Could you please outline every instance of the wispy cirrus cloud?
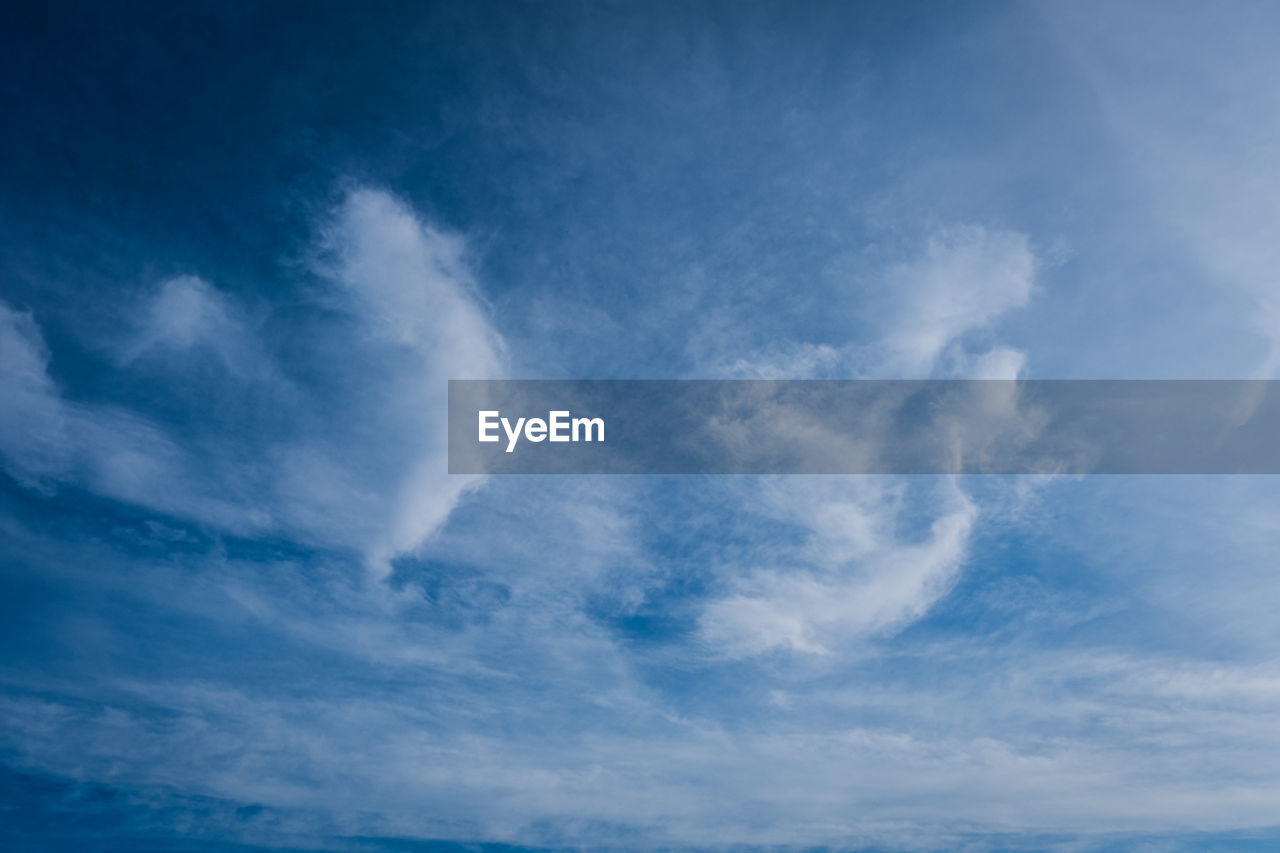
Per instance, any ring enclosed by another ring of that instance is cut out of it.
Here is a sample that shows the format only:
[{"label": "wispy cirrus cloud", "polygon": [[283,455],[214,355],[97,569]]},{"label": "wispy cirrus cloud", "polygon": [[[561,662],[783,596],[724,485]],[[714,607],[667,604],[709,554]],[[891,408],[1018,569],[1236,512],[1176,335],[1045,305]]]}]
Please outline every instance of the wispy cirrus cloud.
[{"label": "wispy cirrus cloud", "polygon": [[182,275],[164,281],[135,308],[135,327],[130,335],[120,342],[117,350],[120,362],[127,367],[140,360],[152,362],[153,366],[162,366],[176,358],[211,359],[239,380],[280,378],[272,375],[275,368],[250,319],[229,296],[198,276]]},{"label": "wispy cirrus cloud", "polygon": [[[746,501],[753,511],[776,514],[808,530],[803,545],[792,552],[771,553],[763,564],[738,566],[728,594],[708,605],[701,620],[702,639],[733,657],[785,650],[828,656],[831,644],[855,643],[877,633],[899,629],[927,613],[950,589],[965,560],[980,508],[950,479],[929,496],[909,491],[892,478],[792,478],[768,482]],[[1006,314],[1026,305],[1034,289],[1038,263],[1025,235],[971,226],[937,232],[927,240],[919,257],[891,263],[877,278],[883,292],[869,302],[878,310],[879,341],[835,347],[799,343],[779,348],[774,358],[749,363],[740,360],[729,366],[730,374],[795,378],[821,376],[1017,378],[1026,358],[1021,351],[972,337],[986,332]],[[933,518],[916,540],[899,535],[904,519],[922,513]]]},{"label": "wispy cirrus cloud", "polygon": [[[318,356],[344,364],[323,387],[304,387],[286,375],[272,353],[273,347],[231,295],[195,275],[167,279],[138,307],[136,321],[115,347],[120,371],[140,370],[204,384],[205,408],[191,409],[193,420],[175,424],[120,406],[77,401],[65,395],[51,376],[49,352],[33,316],[0,304],[0,346],[4,348],[3,390],[9,400],[0,445],[10,471],[29,482],[75,484],[120,500],[239,533],[285,532],[321,544],[357,549],[379,577],[387,575],[391,558],[416,546],[438,528],[474,479],[447,476],[444,418],[447,378],[496,376],[502,362],[502,342],[487,319],[468,269],[463,240],[423,224],[406,206],[380,190],[355,189],[321,225],[316,268],[326,285],[318,300],[332,310],[323,340],[305,340],[303,346],[341,349]],[[217,401],[238,398],[246,383],[266,383],[272,421],[285,424],[284,433],[252,439],[253,422],[236,421],[237,434],[224,438]],[[220,368],[214,373],[197,369],[202,359]]]},{"label": "wispy cirrus cloud", "polygon": [[875,332],[873,337],[830,343],[773,339],[762,354],[751,358],[711,356],[704,368],[732,378],[926,378],[938,375],[967,378],[1013,378],[1007,373],[1020,370],[1026,354],[1007,346],[993,346],[986,337],[998,321],[1028,304],[1035,289],[1039,262],[1027,235],[972,225],[939,229],[925,237],[917,252],[863,274],[866,280],[834,291],[830,298],[852,304],[863,322]]}]

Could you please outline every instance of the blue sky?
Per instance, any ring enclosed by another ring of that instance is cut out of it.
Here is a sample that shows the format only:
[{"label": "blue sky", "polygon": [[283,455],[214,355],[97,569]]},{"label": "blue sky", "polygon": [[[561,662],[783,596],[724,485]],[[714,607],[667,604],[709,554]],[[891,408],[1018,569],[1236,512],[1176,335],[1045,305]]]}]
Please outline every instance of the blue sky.
[{"label": "blue sky", "polygon": [[1238,3],[630,3],[31,5],[5,14],[0,158],[0,838],[9,850],[318,850],[709,849],[1180,851],[1273,849],[1280,838],[1279,484],[1269,477],[449,477],[444,470],[447,378],[1275,378],[1280,370],[1280,158],[1280,7]]}]

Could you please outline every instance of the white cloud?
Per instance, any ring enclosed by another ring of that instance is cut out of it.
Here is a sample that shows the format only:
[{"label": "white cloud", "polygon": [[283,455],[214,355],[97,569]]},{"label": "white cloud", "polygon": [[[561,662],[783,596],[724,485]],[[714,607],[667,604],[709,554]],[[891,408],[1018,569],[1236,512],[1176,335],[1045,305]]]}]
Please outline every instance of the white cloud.
[{"label": "white cloud", "polygon": [[[742,496],[749,510],[798,524],[808,530],[807,541],[796,551],[771,554],[767,565],[733,565],[728,594],[708,605],[701,620],[701,638],[719,652],[740,657],[778,649],[825,655],[835,646],[898,628],[922,616],[948,591],[962,564],[980,510],[950,479],[923,511],[935,514],[927,539],[904,542],[892,532],[918,507],[905,500],[901,482],[884,478],[790,478],[765,482],[759,494]],[[940,375],[982,379],[1017,378],[1025,367],[1025,353],[999,344],[975,353],[966,345],[970,337],[987,331],[1007,312],[1026,305],[1033,291],[1037,262],[1025,235],[969,226],[939,231],[928,240],[921,257],[891,265],[882,276],[890,306],[878,318],[882,336],[875,344],[850,344],[838,348],[801,343],[778,347],[767,358],[729,362],[729,374],[742,377],[871,376],[910,378]],[[983,413],[1004,428],[1020,427],[1016,396],[996,394]],[[848,454],[865,453],[876,437],[859,435],[857,445],[833,434],[813,443],[824,448],[843,447]],[[981,446],[965,448],[966,453],[981,453]]]},{"label": "white cloud", "polygon": [[975,225],[936,232],[929,240],[923,258],[891,267],[885,277],[885,285],[894,293],[894,306],[884,321],[885,362],[881,373],[906,378],[930,376],[949,347],[954,346],[966,335],[987,329],[1006,312],[1026,305],[1032,293],[1037,263],[1026,236],[1012,232],[991,230]]},{"label": "white cloud", "polygon": [[[136,326],[120,346],[121,368],[166,372],[180,383],[201,382],[211,421],[183,424],[183,441],[163,425],[123,408],[66,399],[48,374],[49,354],[32,317],[0,304],[0,388],[8,402],[0,418],[0,447],[7,469],[29,484],[73,482],[114,498],[240,532],[278,530],[310,542],[357,549],[377,575],[386,575],[392,557],[418,546],[440,526],[476,478],[447,475],[447,379],[498,376],[503,359],[502,342],[487,320],[466,262],[464,241],[421,222],[409,209],[383,192],[364,189],[351,192],[323,228],[320,266],[337,319],[321,340],[300,342],[317,348],[329,370],[317,387],[298,392],[272,360],[268,348],[232,298],[201,278],[186,276],[165,281],[141,309]],[[272,390],[273,418],[289,426],[261,433],[242,422],[228,439],[216,421],[216,401],[239,402],[249,381],[265,381]],[[210,355],[226,369],[220,377],[194,372],[184,356]],[[200,447],[185,444],[194,435]]]},{"label": "white cloud", "polygon": [[65,473],[72,463],[68,418],[48,371],[49,353],[31,315],[19,312],[0,302],[0,395],[6,402],[0,409],[0,451],[3,455],[6,471],[29,485]]},{"label": "white cloud", "polygon": [[[370,382],[378,394],[374,408],[359,412],[350,447],[327,449],[334,459],[373,453],[366,462],[380,473],[366,488],[388,496],[378,512],[385,520],[365,547],[372,569],[382,574],[389,570],[389,559],[420,544],[444,521],[464,491],[478,482],[478,478],[447,475],[447,422],[446,391],[448,379],[495,378],[502,374],[503,344],[480,306],[477,286],[466,264],[464,241],[421,222],[408,208],[384,192],[362,189],[349,194],[324,232],[320,270],[333,287],[338,303],[355,320],[357,333],[346,341],[371,369],[350,379],[359,386]],[[285,480],[281,487],[296,505],[306,507],[314,496],[303,473],[303,481]],[[370,441],[398,443],[387,449],[365,445]],[[382,439],[367,434],[382,429]]]},{"label": "white cloud", "polygon": [[716,353],[702,371],[728,378],[754,379],[857,378],[913,379],[940,376],[955,378],[1012,378],[1023,369],[1026,354],[1007,346],[994,346],[983,354],[972,352],[999,321],[1011,312],[1027,305],[1034,293],[1039,262],[1025,234],[968,225],[937,230],[928,237],[918,257],[891,263],[870,277],[873,283],[857,293],[859,319],[875,332],[870,339],[833,344],[802,341],[772,341],[752,355]]},{"label": "white cloud", "polygon": [[[1053,655],[1029,647],[994,661],[985,647],[932,650],[941,662],[932,679],[906,685],[882,676],[792,687],[782,703],[774,690],[757,700],[769,710],[763,721],[739,712],[731,730],[706,717],[677,718],[644,701],[586,713],[577,691],[599,696],[601,673],[561,674],[530,694],[498,677],[481,698],[460,683],[400,684],[399,692],[296,697],[185,680],[116,682],[110,703],[79,703],[18,696],[0,698],[1,742],[22,744],[21,758],[62,774],[127,785],[163,783],[196,794],[312,811],[326,826],[422,837],[445,829],[492,841],[598,846],[612,825],[634,845],[782,844],[907,849],[1006,849],[1002,832],[1074,834],[1066,849],[1107,848],[1106,833],[1233,830],[1270,825],[1280,782],[1268,758],[1280,744],[1272,721],[1278,708],[1274,666],[1186,667],[1155,657],[1116,657],[1089,651]],[[539,644],[552,638],[532,631],[525,638]],[[572,722],[556,718],[567,706],[576,712]]]},{"label": "white cloud", "polygon": [[713,647],[733,656],[756,654],[777,649],[819,654],[917,619],[948,591],[964,559],[978,509],[949,478],[944,480],[927,536],[918,541],[905,541],[893,533],[908,508],[893,480],[880,478],[823,482],[806,477],[771,482],[766,491],[775,512],[807,526],[810,532],[801,548],[790,554],[794,563],[755,568],[733,583],[734,592],[708,605],[701,621],[702,638]]},{"label": "white cloud", "polygon": [[238,505],[230,496],[217,494],[218,488],[159,427],[119,407],[81,404],[65,399],[48,373],[49,352],[32,318],[0,303],[0,396],[7,400],[0,418],[0,453],[8,470],[21,481],[44,489],[62,481],[78,483],[109,497],[219,525],[241,532],[258,527],[264,519],[249,505]]},{"label": "white cloud", "polygon": [[349,194],[322,235],[322,260],[318,265],[370,337],[420,352],[428,377],[483,378],[495,376],[502,367],[502,343],[479,305],[479,290],[467,265],[463,239],[440,231],[418,219],[409,208],[385,192],[359,188]]},{"label": "white cloud", "polygon": [[168,360],[176,356],[206,354],[216,359],[226,370],[245,378],[266,378],[274,372],[269,358],[243,313],[231,298],[198,276],[183,275],[164,281],[139,310],[135,332],[120,348],[121,363],[127,366],[140,359]]},{"label": "white cloud", "polygon": [[969,379],[986,380],[1012,380],[1020,377],[1025,367],[1027,357],[1025,352],[1006,346],[998,346],[971,359],[966,366],[955,371],[959,375]]}]

